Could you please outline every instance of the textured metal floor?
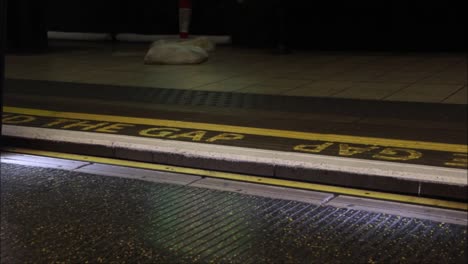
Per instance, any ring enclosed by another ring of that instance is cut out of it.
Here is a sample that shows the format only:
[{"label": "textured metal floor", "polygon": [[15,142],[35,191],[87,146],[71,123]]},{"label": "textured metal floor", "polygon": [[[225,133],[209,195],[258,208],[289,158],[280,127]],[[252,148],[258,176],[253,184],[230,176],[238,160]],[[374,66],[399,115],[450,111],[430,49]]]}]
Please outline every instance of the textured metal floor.
[{"label": "textured metal floor", "polygon": [[1,172],[1,263],[53,263],[57,262],[76,263],[199,263],[465,263],[467,227],[393,215],[269,198],[215,190],[94,175],[44,168],[29,167],[2,163]]}]

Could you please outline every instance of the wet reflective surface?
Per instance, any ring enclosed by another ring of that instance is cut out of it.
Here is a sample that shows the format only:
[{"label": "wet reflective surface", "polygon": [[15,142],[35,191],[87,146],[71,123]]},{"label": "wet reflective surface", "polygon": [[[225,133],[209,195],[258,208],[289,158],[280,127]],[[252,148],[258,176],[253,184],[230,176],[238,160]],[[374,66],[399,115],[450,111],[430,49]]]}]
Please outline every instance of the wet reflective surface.
[{"label": "wet reflective surface", "polygon": [[164,184],[86,174],[52,169],[30,167],[1,163],[1,263],[49,263],[53,262],[80,263],[244,263],[399,263],[403,262],[434,263],[466,263],[466,226],[442,223],[393,215],[269,198],[177,185]]}]

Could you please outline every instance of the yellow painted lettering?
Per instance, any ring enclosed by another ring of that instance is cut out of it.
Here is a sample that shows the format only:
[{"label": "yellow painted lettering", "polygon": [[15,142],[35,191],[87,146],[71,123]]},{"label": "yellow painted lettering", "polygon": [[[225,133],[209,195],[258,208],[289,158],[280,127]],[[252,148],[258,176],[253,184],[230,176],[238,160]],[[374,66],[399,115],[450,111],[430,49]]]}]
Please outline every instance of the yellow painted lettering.
[{"label": "yellow painted lettering", "polygon": [[43,125],[43,127],[52,127],[60,125],[63,125],[67,123],[74,122],[80,122],[79,120],[67,119],[56,119],[56,120],[50,123]]},{"label": "yellow painted lettering", "polygon": [[455,153],[453,154],[454,158],[450,162],[446,162],[445,165],[450,166],[460,167],[467,168],[468,166],[468,154],[466,153]]},{"label": "yellow painted lettering", "polygon": [[81,121],[79,122],[63,126],[62,128],[64,129],[77,128],[82,128],[79,130],[86,131],[87,131],[95,129],[100,127],[105,126],[109,124],[108,122],[94,123],[95,124],[88,122],[90,121]]},{"label": "yellow painted lettering", "polygon": [[32,116],[18,115],[14,116],[8,117],[5,118],[2,118],[2,122],[5,124],[19,124],[31,122],[35,120],[36,120],[36,118]]},{"label": "yellow painted lettering", "polygon": [[170,135],[176,132],[180,131],[180,129],[174,128],[148,128],[150,129],[146,129],[139,132],[139,135],[143,136],[152,137],[165,137]]},{"label": "yellow painted lettering", "polygon": [[298,145],[294,147],[294,150],[299,151],[313,153],[319,153],[329,147],[333,145],[335,143],[328,142],[327,143],[312,145]]},{"label": "yellow painted lettering", "polygon": [[205,131],[192,131],[194,132],[189,132],[181,134],[171,136],[168,138],[174,139],[183,138],[187,138],[192,140],[193,141],[200,141],[204,137],[207,132]]},{"label": "yellow painted lettering", "polygon": [[96,132],[113,133],[118,133],[119,131],[128,127],[132,127],[136,126],[131,124],[127,124],[115,123],[117,124],[113,124],[103,127],[101,127],[95,130]]},{"label": "yellow painted lettering", "polygon": [[240,140],[244,138],[244,135],[240,134],[227,133],[223,133],[218,135],[217,135],[206,140],[206,142],[214,142],[220,140]]},{"label": "yellow painted lettering", "polygon": [[339,155],[344,156],[352,156],[356,154],[360,154],[373,150],[378,149],[378,147],[373,147],[375,146],[369,147],[361,147],[351,146],[348,144],[340,144]]},{"label": "yellow painted lettering", "polygon": [[383,150],[380,153],[373,155],[373,158],[385,160],[396,161],[402,161],[418,159],[422,157],[422,153],[414,150],[406,149],[391,148],[387,148]]}]

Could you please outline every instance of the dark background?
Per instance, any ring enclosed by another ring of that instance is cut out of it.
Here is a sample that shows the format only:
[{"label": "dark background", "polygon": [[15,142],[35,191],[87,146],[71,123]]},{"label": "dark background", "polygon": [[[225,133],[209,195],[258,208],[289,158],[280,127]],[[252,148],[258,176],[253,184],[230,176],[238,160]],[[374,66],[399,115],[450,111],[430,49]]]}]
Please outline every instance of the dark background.
[{"label": "dark background", "polygon": [[[346,50],[460,51],[466,50],[467,13],[461,2],[447,1],[430,2],[408,1],[306,1],[285,0],[282,5],[278,0],[244,0],[242,4],[235,0],[193,0],[193,18],[191,26],[191,34],[232,35],[234,45],[252,47],[273,47],[277,41],[279,24],[278,10],[284,10],[288,44],[294,49]],[[178,0],[116,0],[112,1],[80,0],[10,0],[8,11],[8,45],[10,50],[36,50],[45,49],[47,42],[45,35],[46,30],[74,32],[130,33],[155,34],[178,34]]]}]

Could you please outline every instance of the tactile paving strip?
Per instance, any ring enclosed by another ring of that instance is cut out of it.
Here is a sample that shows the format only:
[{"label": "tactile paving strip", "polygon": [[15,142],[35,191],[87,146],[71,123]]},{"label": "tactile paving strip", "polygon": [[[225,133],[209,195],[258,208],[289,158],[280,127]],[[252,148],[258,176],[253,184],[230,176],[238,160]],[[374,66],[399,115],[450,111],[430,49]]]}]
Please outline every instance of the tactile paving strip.
[{"label": "tactile paving strip", "polygon": [[401,117],[403,112],[404,118],[409,116],[422,120],[433,120],[465,122],[467,111],[465,105],[453,105],[429,103],[399,102],[363,100],[289,96],[254,94],[230,92],[207,91],[144,87],[136,87],[75,83],[32,80],[6,79],[5,90],[6,94],[50,96],[69,98],[94,99],[117,102],[142,103],[168,105],[198,106],[261,110],[266,111],[278,111],[304,113],[317,113],[340,114],[358,116],[376,117],[383,118]]},{"label": "tactile paving strip", "polygon": [[465,263],[467,227],[394,215],[292,201],[254,196],[215,190],[93,175],[52,169],[23,166],[1,163],[1,263],[8,263],[125,263],[392,263]]}]

